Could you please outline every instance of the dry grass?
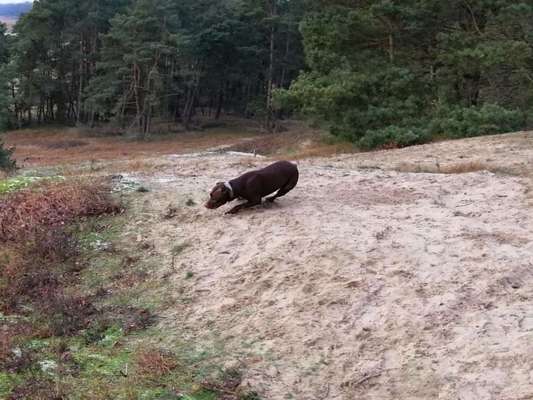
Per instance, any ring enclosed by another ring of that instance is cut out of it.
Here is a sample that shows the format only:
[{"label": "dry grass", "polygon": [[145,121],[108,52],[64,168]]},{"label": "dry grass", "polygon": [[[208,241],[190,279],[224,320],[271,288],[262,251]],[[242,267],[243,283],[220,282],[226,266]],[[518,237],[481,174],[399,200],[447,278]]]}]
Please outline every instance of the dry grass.
[{"label": "dry grass", "polygon": [[110,197],[106,187],[102,183],[78,182],[49,183],[37,187],[20,191],[0,197],[0,242],[2,246],[0,253],[0,307],[7,312],[15,311],[26,302],[36,302],[43,315],[61,315],[65,317],[56,324],[54,318],[49,318],[50,328],[55,331],[70,327],[77,329],[84,325],[83,316],[90,314],[89,302],[82,298],[65,297],[60,283],[63,278],[55,269],[68,260],[75,258],[78,254],[77,242],[67,230],[68,224],[79,218],[117,212],[121,207]]},{"label": "dry grass", "polygon": [[28,399],[43,400],[58,400],[66,398],[65,394],[60,389],[51,379],[42,380],[32,379],[25,382],[24,385],[18,386],[10,395],[7,400],[24,400]]},{"label": "dry grass", "polygon": [[310,157],[325,157],[342,153],[350,153],[356,151],[353,145],[347,142],[334,141],[319,130],[313,129],[294,123],[288,123],[288,128],[285,132],[272,134],[259,133],[256,127],[244,123],[212,128],[207,130],[154,136],[148,141],[140,141],[107,132],[108,128],[102,128],[104,132],[69,128],[30,129],[10,132],[6,134],[5,141],[7,145],[16,147],[14,157],[20,166],[29,167],[63,165],[68,169],[74,164],[91,161],[97,169],[97,161],[123,160],[128,163],[128,169],[134,171],[151,170],[159,166],[145,159],[162,155],[196,152],[222,147],[226,150],[253,153],[280,158],[300,159]]},{"label": "dry grass", "polygon": [[136,160],[133,160],[128,162],[126,166],[127,170],[132,172],[139,171],[149,171],[160,168],[160,165],[152,161],[144,159],[140,159]]},{"label": "dry grass", "polygon": [[44,184],[35,188],[31,188],[6,195],[0,198],[0,242],[14,242],[26,240],[43,231],[44,228],[59,227],[64,225],[76,218],[118,212],[120,207],[110,199],[106,187],[101,183],[94,183],[74,181],[54,183]]},{"label": "dry grass", "polygon": [[320,132],[316,131],[306,131],[298,130],[272,134],[267,134],[259,138],[243,141],[228,148],[227,150],[258,154],[272,157],[278,159],[284,158],[299,159],[315,157],[326,157],[341,154],[357,152],[357,150],[352,143],[334,140]]},{"label": "dry grass", "polygon": [[448,162],[445,164],[441,164],[437,161],[434,163],[426,163],[422,162],[418,163],[408,162],[400,163],[394,170],[399,172],[414,173],[454,174],[461,174],[484,171],[492,172],[496,174],[520,176],[528,176],[519,169],[510,167],[499,166],[495,164],[478,161],[458,162]]},{"label": "dry grass", "polygon": [[173,135],[155,136],[150,141],[141,141],[119,136],[88,136],[83,131],[72,128],[34,129],[15,131],[6,134],[5,141],[7,145],[16,147],[14,157],[20,166],[45,166],[67,164],[95,160],[128,160],[159,155],[172,154],[180,154],[195,151],[200,151],[219,146],[231,144],[243,139],[257,136],[256,132],[244,129],[238,129],[218,128],[203,132],[197,132],[181,133]]},{"label": "dry grass", "polygon": [[296,152],[292,157],[294,159],[317,158],[324,157],[330,157],[342,154],[347,154],[354,153],[359,151],[352,143],[346,142],[340,142],[342,143],[325,144],[317,143],[313,145]]},{"label": "dry grass", "polygon": [[494,169],[490,165],[477,161],[450,163],[441,166],[436,160],[434,164],[422,163],[402,163],[395,169],[400,172],[415,173],[429,173],[452,174],[459,174],[483,171],[491,171]]},{"label": "dry grass", "polygon": [[149,376],[155,378],[163,376],[170,373],[173,370],[178,367],[178,362],[173,354],[157,349],[146,348],[139,351],[136,356],[136,363],[137,373],[144,376]]}]

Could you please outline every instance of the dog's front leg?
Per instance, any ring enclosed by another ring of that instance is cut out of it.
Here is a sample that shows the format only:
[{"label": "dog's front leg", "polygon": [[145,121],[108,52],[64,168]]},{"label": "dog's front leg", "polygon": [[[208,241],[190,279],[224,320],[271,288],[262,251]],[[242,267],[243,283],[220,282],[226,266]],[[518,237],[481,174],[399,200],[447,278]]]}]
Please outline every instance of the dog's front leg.
[{"label": "dog's front leg", "polygon": [[226,213],[227,214],[235,214],[239,212],[240,210],[253,207],[261,204],[261,198],[258,199],[260,200],[254,199],[255,200],[250,200],[249,199],[247,203],[240,204],[236,206]]}]

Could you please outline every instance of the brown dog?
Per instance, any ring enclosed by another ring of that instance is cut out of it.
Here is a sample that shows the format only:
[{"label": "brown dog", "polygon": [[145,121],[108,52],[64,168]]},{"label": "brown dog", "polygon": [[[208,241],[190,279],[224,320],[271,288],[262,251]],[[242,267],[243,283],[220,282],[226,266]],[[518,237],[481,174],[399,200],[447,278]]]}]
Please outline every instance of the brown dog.
[{"label": "brown dog", "polygon": [[261,204],[262,198],[277,191],[275,195],[265,199],[271,203],[277,198],[285,195],[295,187],[299,178],[299,174],[297,166],[287,161],[279,161],[262,169],[248,172],[239,177],[228,182],[218,182],[210,194],[210,198],[204,206],[209,209],[215,209],[238,198],[247,199],[247,203],[240,204],[230,210],[227,214],[234,214],[238,212],[242,209],[249,208]]}]

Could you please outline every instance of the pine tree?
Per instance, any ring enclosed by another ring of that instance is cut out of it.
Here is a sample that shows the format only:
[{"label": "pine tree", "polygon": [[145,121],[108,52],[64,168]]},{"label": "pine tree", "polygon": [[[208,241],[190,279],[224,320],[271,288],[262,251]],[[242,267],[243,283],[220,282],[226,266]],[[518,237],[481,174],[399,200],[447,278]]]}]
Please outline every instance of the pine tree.
[{"label": "pine tree", "polygon": [[[9,107],[8,80],[7,65],[9,61],[9,55],[7,46],[6,27],[2,24],[0,24],[0,134],[8,125],[9,113]],[[16,167],[15,161],[12,158],[13,149],[6,148],[0,137],[0,170],[6,171],[10,171]]]},{"label": "pine tree", "polygon": [[265,0],[186,0],[179,2],[168,0],[153,2],[142,0],[79,0],[41,0],[16,24],[16,38],[13,50],[17,74],[15,85],[14,113],[19,125],[45,122],[93,124],[117,119],[125,128],[132,126],[143,135],[148,134],[153,118],[173,121],[189,127],[199,112],[205,117],[219,118],[224,111],[247,116],[263,117],[267,112],[272,117],[272,87],[287,87],[303,66],[303,52],[297,27],[303,15],[304,0],[277,0],[270,3],[271,9]]},{"label": "pine tree", "polygon": [[366,147],[382,145],[408,145],[428,140],[432,135],[469,136],[523,128],[525,114],[531,106],[533,83],[529,78],[533,60],[532,7],[528,2],[502,1],[497,2],[465,1],[410,0],[399,2],[382,0],[348,5],[340,1],[308,15],[301,26],[309,71],[301,75],[288,93],[282,93],[279,99],[296,104],[303,112],[329,124],[333,133],[347,137]]},{"label": "pine tree", "polygon": [[0,132],[8,126],[10,101],[8,89],[8,81],[9,75],[7,71],[9,58],[8,47],[6,33],[7,29],[4,25],[0,23]]}]

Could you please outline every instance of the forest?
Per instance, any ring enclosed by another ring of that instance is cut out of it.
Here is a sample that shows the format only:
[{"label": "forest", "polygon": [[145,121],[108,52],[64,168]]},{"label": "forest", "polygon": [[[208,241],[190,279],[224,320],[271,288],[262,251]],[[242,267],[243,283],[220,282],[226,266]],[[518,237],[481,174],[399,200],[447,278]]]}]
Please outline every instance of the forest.
[{"label": "forest", "polygon": [[532,124],[528,117],[533,105],[533,5],[527,1],[495,0],[403,0],[218,0],[40,0],[17,22],[12,35],[0,27],[0,124],[11,129],[44,124],[97,126],[107,123],[145,138],[150,135],[154,122],[163,121],[191,130],[199,119],[218,119],[225,115],[261,120],[266,131],[275,131],[284,118],[305,118],[364,148],[411,145],[442,137],[465,137],[524,129]]}]

